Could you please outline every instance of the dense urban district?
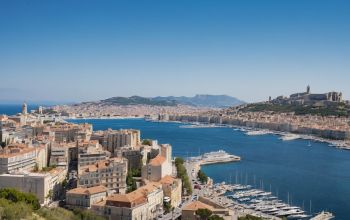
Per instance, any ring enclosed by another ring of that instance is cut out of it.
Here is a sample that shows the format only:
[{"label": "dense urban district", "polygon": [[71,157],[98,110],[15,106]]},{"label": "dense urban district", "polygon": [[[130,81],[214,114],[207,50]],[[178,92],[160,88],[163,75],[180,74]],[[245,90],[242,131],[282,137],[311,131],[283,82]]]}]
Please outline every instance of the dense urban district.
[{"label": "dense urban district", "polygon": [[330,92],[319,94],[311,93],[310,86],[307,86],[306,91],[293,94],[288,97],[283,96],[279,96],[274,99],[270,97],[267,101],[247,104],[241,101],[236,103],[236,105],[228,108],[210,105],[205,106],[193,105],[186,105],[185,101],[180,104],[175,100],[172,102],[170,98],[155,101],[151,99],[147,101],[136,99],[133,97],[121,99],[109,99],[96,102],[80,103],[82,104],[56,106],[47,110],[58,115],[69,118],[109,118],[132,117],[144,117],[151,120],[170,121],[176,121],[192,123],[211,124],[242,127],[261,130],[268,130],[273,132],[292,133],[300,135],[304,138],[330,142],[333,146],[345,149],[349,149],[350,143],[350,101],[344,100],[341,92]]},{"label": "dense urban district", "polygon": [[[86,103],[70,106],[41,107],[28,113],[25,102],[22,107],[22,112],[15,115],[0,115],[0,219],[118,219],[122,220],[177,219],[193,220],[198,219],[281,219],[286,217],[307,218],[312,217],[298,207],[293,207],[271,196],[271,192],[266,192],[237,184],[213,183],[212,179],[200,170],[201,165],[215,163],[240,161],[240,157],[221,151],[213,152],[194,158],[173,158],[171,143],[158,143],[157,140],[141,139],[140,131],[133,129],[94,131],[91,124],[78,124],[67,122],[68,118],[99,118],[144,117],[151,120],[191,122],[195,124],[186,126],[221,125],[253,128],[249,134],[260,134],[263,128],[274,131],[309,135],[331,141],[338,147],[348,148],[350,135],[349,122],[349,101],[343,101],[341,93],[333,92],[322,94],[312,94],[308,86],[306,92],[294,94],[288,98],[283,96],[260,103],[240,105],[228,108],[206,107],[180,104],[170,101],[138,98],[124,99],[119,98],[101,102]],[[249,196],[257,197],[256,204],[246,205],[238,202]],[[325,109],[336,109],[338,115],[325,113]],[[299,108],[308,108],[313,110],[306,112],[290,111]],[[235,192],[232,199],[227,196],[226,192]]]},{"label": "dense urban district", "polygon": [[[0,219],[131,219],[135,220],[150,219],[238,219],[238,213],[222,202],[214,203],[210,197],[218,198],[218,192],[211,181],[204,173],[200,172],[198,162],[192,163],[181,158],[174,159],[172,155],[172,148],[170,144],[159,144],[157,140],[141,139],[140,131],[131,129],[117,130],[93,131],[92,125],[68,123],[61,118],[51,114],[44,114],[42,107],[31,113],[27,113],[27,105],[23,103],[22,112],[14,116],[0,115],[1,130],[0,167]],[[208,189],[211,193],[206,196],[201,195],[199,188]],[[239,214],[244,218],[245,214]]]}]

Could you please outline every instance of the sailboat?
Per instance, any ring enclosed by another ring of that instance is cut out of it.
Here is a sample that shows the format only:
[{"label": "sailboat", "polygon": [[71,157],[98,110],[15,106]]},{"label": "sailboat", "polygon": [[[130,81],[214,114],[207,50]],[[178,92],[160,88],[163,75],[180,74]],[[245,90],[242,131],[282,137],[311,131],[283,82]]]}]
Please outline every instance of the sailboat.
[{"label": "sailboat", "polygon": [[309,147],[313,146],[311,144],[311,141],[309,141],[307,146]]}]

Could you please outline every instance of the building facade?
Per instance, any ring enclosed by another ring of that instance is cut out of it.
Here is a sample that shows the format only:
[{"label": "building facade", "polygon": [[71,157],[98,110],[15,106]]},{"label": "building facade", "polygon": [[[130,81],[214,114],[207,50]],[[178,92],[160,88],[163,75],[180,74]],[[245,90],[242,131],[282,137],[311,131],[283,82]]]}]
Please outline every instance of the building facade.
[{"label": "building facade", "polygon": [[161,180],[164,177],[168,175],[172,175],[172,163],[171,158],[172,152],[172,148],[169,144],[164,144],[160,146],[160,151],[158,155],[154,158],[150,160],[150,162],[146,165],[142,167],[142,179],[146,179],[147,180],[156,182]]},{"label": "building facade", "polygon": [[96,186],[94,187],[86,188],[80,187],[69,190],[66,194],[66,205],[70,208],[89,208],[94,204],[98,202],[102,201],[107,197],[108,191],[106,187],[102,186]]},{"label": "building facade", "polygon": [[97,214],[105,217],[110,220],[118,219],[119,220],[144,220],[157,219],[158,214],[162,213],[163,197],[163,192],[161,184],[157,183],[150,183],[145,185],[130,193],[122,195],[120,194],[116,194],[108,196],[106,200],[99,203],[94,204],[91,209]]},{"label": "building facade", "polygon": [[122,130],[110,130],[106,131],[104,138],[103,146],[110,152],[111,152],[114,156],[118,149],[122,147],[127,146],[134,148],[140,145],[141,144],[140,135],[140,131],[138,130],[129,129],[125,130],[121,129]]},{"label": "building facade", "polygon": [[102,185],[109,189],[114,190],[118,193],[125,193],[127,188],[126,184],[127,168],[127,160],[124,158],[110,158],[110,159],[98,162],[92,165],[83,166],[79,168],[78,175],[78,187],[91,187],[95,186]]}]

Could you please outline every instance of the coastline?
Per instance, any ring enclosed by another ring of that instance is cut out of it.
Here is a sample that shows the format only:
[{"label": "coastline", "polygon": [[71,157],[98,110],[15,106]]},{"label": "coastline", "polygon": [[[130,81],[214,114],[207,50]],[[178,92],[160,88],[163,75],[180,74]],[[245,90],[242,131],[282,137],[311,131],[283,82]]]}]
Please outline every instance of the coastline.
[{"label": "coastline", "polygon": [[[175,121],[167,120],[156,120],[148,119],[144,116],[122,116],[124,117],[116,116],[112,116],[110,117],[85,117],[81,118],[73,117],[62,117],[63,120],[106,120],[110,119],[114,120],[133,119],[144,119],[151,122],[176,123],[187,125],[190,125],[182,128],[192,129],[190,128],[210,128],[223,127],[239,129],[243,132],[248,131],[268,131],[267,135],[268,134],[277,135],[281,137],[288,135],[296,135],[300,137],[295,138],[295,140],[299,139],[304,140],[309,140],[315,142],[327,143],[331,147],[344,150],[350,150],[350,145],[343,140],[335,140],[323,138],[311,135],[277,131],[263,128],[254,128],[246,126],[239,126],[223,124],[208,123],[194,122]],[[266,134],[261,134],[264,135]]]}]

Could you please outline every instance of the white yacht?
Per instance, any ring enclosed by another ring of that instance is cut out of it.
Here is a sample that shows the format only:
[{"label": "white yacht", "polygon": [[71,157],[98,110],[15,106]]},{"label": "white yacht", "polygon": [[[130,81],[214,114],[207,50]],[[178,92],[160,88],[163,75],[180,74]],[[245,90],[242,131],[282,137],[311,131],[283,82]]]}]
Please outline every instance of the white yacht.
[{"label": "white yacht", "polygon": [[334,215],[332,213],[323,211],[322,212],[318,214],[314,217],[309,220],[329,220],[334,218]]},{"label": "white yacht", "polygon": [[226,162],[239,161],[241,158],[238,156],[232,155],[227,153],[223,150],[218,150],[220,151],[217,151],[206,153],[201,156],[201,164],[205,164],[222,163]]},{"label": "white yacht", "polygon": [[300,135],[292,134],[287,134],[283,135],[280,139],[284,141],[289,141],[301,138]]},{"label": "white yacht", "polygon": [[248,130],[245,134],[249,136],[264,135],[273,133],[271,131],[267,130],[250,130],[249,132]]}]

